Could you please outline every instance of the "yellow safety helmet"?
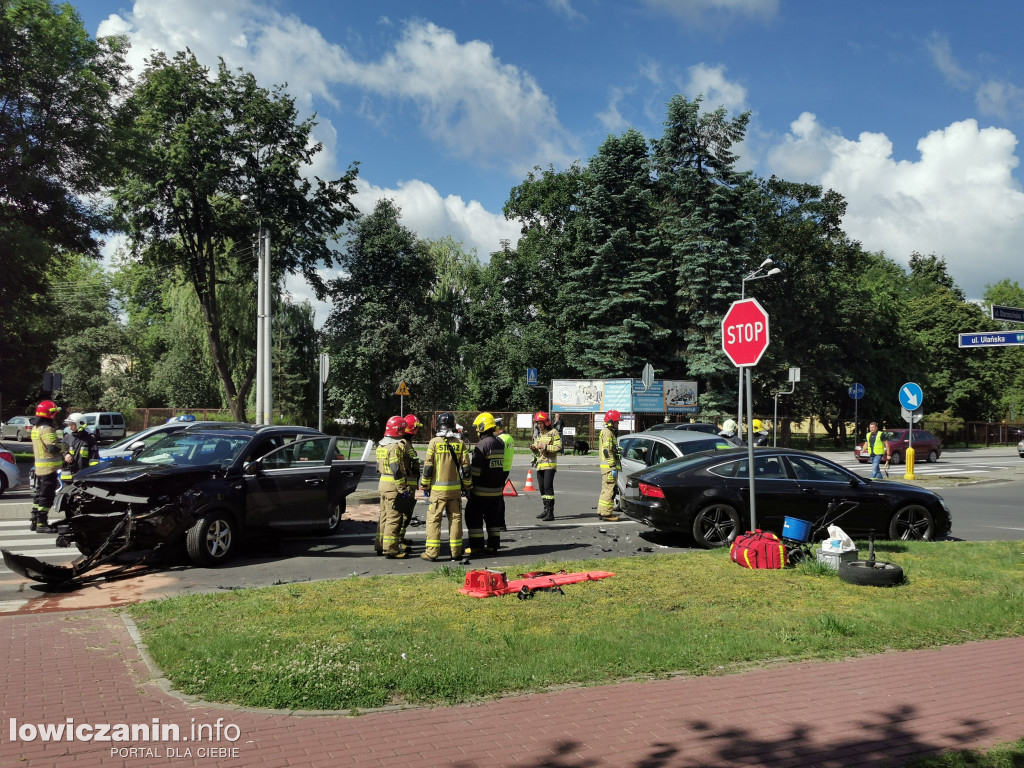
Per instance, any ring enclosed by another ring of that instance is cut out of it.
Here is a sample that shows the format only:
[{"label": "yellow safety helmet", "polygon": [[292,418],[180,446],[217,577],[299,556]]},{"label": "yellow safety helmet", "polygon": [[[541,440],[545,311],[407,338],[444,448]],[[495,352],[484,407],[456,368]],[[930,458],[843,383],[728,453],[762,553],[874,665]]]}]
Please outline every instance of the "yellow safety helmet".
[{"label": "yellow safety helmet", "polygon": [[753,430],[759,432],[763,431],[763,426],[762,421],[758,419],[753,419]]},{"label": "yellow safety helmet", "polygon": [[496,428],[496,422],[492,414],[488,412],[483,412],[474,419],[473,424],[478,434],[483,434],[488,431]]}]

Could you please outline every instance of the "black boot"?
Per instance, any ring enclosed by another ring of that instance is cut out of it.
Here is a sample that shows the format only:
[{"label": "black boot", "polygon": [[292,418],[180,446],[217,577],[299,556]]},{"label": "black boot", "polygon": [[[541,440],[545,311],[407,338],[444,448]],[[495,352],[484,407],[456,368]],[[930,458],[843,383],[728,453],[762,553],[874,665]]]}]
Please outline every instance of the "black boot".
[{"label": "black boot", "polygon": [[56,526],[50,526],[48,523],[48,513],[39,513],[37,516],[37,520],[36,533],[56,533]]},{"label": "black boot", "polygon": [[38,522],[38,515],[36,511],[33,511],[31,515],[30,531],[34,532],[37,530]]},{"label": "black boot", "polygon": [[543,521],[553,521],[555,518],[553,513],[554,507],[554,499],[544,499],[545,514],[540,519]]}]

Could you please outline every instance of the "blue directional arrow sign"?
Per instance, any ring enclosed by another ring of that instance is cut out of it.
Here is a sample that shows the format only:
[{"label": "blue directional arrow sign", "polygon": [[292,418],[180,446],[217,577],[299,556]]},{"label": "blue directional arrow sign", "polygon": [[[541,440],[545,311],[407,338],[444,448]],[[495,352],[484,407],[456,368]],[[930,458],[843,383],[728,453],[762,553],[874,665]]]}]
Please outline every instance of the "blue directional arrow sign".
[{"label": "blue directional arrow sign", "polygon": [[920,408],[923,403],[923,392],[921,388],[918,384],[911,382],[907,382],[901,387],[899,393],[899,399],[901,406],[909,411],[914,411]]},{"label": "blue directional arrow sign", "polygon": [[1024,333],[1012,332],[976,332],[974,333],[960,333],[958,343],[959,348],[980,347],[1024,346]]},{"label": "blue directional arrow sign", "polygon": [[848,389],[848,394],[852,399],[857,400],[862,399],[865,393],[865,388],[863,384],[855,382]]}]

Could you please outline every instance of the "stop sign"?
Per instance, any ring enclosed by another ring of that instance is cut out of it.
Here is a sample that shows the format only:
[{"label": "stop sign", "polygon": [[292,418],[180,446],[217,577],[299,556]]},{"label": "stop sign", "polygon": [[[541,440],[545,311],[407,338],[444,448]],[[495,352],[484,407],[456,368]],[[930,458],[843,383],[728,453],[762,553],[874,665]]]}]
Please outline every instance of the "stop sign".
[{"label": "stop sign", "polygon": [[755,298],[733,302],[722,321],[722,348],[736,367],[753,366],[759,362],[769,343],[769,323],[767,313]]}]

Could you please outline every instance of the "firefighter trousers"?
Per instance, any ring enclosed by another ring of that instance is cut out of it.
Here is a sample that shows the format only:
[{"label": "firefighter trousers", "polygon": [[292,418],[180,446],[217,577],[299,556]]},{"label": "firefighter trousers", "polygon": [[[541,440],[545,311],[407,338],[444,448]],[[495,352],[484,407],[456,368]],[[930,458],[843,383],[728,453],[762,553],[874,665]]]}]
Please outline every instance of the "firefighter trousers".
[{"label": "firefighter trousers", "polygon": [[430,504],[426,522],[426,546],[424,555],[432,559],[439,556],[441,544],[441,526],[442,518],[447,516],[449,531],[449,540],[452,559],[458,559],[462,557],[464,548],[462,536],[463,532],[462,517],[461,495],[450,497],[440,497],[435,491],[430,498]]}]

